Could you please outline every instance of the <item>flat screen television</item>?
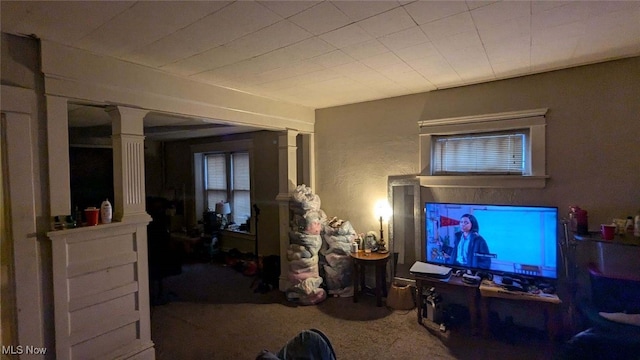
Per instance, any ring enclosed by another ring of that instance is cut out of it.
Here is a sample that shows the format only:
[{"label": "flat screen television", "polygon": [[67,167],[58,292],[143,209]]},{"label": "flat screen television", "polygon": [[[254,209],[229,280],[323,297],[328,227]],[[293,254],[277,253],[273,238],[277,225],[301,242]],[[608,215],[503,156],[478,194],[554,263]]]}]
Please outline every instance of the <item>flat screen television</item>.
[{"label": "flat screen television", "polygon": [[447,203],[439,202],[425,202],[425,261],[429,263],[448,266],[457,269],[468,269],[502,275],[516,275],[540,278],[557,279],[558,207],[482,204]]}]

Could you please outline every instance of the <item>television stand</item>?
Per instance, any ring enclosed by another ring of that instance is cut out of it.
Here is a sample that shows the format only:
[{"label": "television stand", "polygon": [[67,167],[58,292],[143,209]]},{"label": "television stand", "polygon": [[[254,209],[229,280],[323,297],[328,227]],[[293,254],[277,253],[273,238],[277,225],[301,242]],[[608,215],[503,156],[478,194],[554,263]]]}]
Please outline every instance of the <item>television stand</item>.
[{"label": "television stand", "polygon": [[544,311],[545,321],[545,325],[548,335],[551,340],[557,339],[561,331],[562,325],[559,315],[560,313],[559,309],[562,302],[556,294],[549,294],[541,292],[536,294],[525,291],[510,291],[499,285],[502,277],[495,275],[493,281],[487,280],[483,280],[479,286],[480,296],[480,312],[482,328],[482,335],[485,337],[490,337],[489,318],[489,310],[492,299],[496,298],[505,299],[513,301],[523,301],[525,306],[538,306]]},{"label": "television stand", "polygon": [[469,284],[462,281],[462,277],[451,276],[448,278],[443,279],[413,274],[413,277],[416,283],[417,293],[416,299],[418,304],[417,315],[417,320],[419,324],[428,328],[429,330],[429,326],[425,325],[422,313],[422,309],[425,304],[426,298],[424,294],[426,290],[432,287],[438,292],[443,293],[457,293],[464,292],[466,296],[470,317],[470,330],[473,335],[478,334],[479,329],[478,324],[478,309],[477,305],[478,297],[478,288],[479,284]]}]

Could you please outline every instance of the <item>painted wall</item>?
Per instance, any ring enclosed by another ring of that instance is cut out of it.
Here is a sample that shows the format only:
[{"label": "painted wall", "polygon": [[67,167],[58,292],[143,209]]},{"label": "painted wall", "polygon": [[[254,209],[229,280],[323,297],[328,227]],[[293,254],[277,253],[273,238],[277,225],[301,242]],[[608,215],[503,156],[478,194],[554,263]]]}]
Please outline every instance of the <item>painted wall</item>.
[{"label": "painted wall", "polygon": [[253,159],[254,170],[253,179],[254,202],[260,209],[258,232],[259,253],[263,255],[276,255],[280,253],[278,222],[278,205],[275,199],[278,193],[278,132],[266,131],[214,138],[207,138],[168,142],[165,143],[165,165],[166,187],[179,189],[184,186],[187,199],[187,224],[193,227],[200,218],[202,214],[195,214],[193,173],[193,161],[190,157],[191,152],[190,146],[198,144],[205,144],[215,142],[240,140],[245,139],[252,139],[254,148]]},{"label": "painted wall", "polygon": [[540,108],[547,108],[547,174],[551,176],[545,189],[466,189],[422,188],[422,201],[430,198],[443,201],[492,202],[559,206],[563,215],[570,205],[577,204],[589,211],[590,228],[597,228],[601,222],[609,222],[613,218],[635,214],[640,208],[640,175],[639,171],[640,137],[640,81],[640,57],[632,58],[513,79],[318,110],[316,114],[316,192],[322,200],[322,206],[328,215],[350,220],[358,232],[380,228],[373,214],[375,200],[387,197],[387,176],[419,173],[418,121],[425,120]]}]

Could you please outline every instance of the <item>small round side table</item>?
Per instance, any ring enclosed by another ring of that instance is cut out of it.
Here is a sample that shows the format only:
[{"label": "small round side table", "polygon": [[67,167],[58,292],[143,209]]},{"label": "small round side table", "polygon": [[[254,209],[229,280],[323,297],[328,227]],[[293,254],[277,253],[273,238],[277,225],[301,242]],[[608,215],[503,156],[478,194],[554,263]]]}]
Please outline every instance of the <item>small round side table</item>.
[{"label": "small round side table", "polygon": [[353,264],[353,272],[354,290],[353,301],[356,302],[358,301],[359,286],[361,290],[365,290],[365,272],[366,266],[375,266],[376,278],[376,282],[375,293],[378,307],[382,306],[382,296],[387,297],[386,276],[386,265],[390,256],[390,252],[382,253],[373,252],[369,253],[360,250],[356,253],[350,253]]}]

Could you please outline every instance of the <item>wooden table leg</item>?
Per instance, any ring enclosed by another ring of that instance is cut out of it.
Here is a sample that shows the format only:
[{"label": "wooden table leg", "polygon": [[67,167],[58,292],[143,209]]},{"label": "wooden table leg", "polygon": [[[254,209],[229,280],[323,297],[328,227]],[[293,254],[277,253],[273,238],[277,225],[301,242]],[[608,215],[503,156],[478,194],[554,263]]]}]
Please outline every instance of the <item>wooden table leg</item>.
[{"label": "wooden table leg", "polygon": [[354,261],[353,264],[353,302],[356,303],[358,302],[358,294],[359,290],[358,289],[360,280],[359,271],[359,267],[356,261]]},{"label": "wooden table leg", "polygon": [[382,306],[382,300],[383,290],[385,286],[384,271],[384,270],[383,266],[377,265],[375,266],[376,276],[376,287],[375,292],[376,296],[377,306],[380,307]]}]

